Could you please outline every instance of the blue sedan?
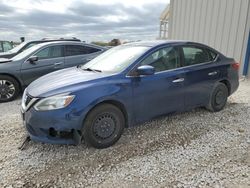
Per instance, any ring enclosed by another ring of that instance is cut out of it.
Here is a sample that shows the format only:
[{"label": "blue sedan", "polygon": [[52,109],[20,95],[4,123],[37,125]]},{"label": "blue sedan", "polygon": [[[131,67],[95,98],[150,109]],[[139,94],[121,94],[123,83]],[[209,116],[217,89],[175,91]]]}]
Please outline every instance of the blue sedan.
[{"label": "blue sedan", "polygon": [[209,110],[215,112],[222,110],[226,104],[228,96],[237,90],[239,84],[238,79],[239,64],[215,50],[205,45],[197,43],[184,41],[151,41],[125,44],[111,49],[84,65],[55,72],[44,76],[30,84],[23,94],[22,105],[22,115],[24,124],[31,139],[36,141],[60,144],[80,144],[83,138],[89,145],[98,148],[105,148],[111,146],[119,140],[125,127],[130,127],[161,115],[189,110],[198,107],[205,107]]}]

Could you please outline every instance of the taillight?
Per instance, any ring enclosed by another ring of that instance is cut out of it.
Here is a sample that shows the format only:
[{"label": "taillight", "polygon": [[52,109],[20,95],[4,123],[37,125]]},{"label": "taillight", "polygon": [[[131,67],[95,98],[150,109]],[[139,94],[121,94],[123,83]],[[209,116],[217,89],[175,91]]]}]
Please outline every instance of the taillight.
[{"label": "taillight", "polygon": [[236,62],[232,64],[232,68],[236,70],[239,70],[240,64]]}]

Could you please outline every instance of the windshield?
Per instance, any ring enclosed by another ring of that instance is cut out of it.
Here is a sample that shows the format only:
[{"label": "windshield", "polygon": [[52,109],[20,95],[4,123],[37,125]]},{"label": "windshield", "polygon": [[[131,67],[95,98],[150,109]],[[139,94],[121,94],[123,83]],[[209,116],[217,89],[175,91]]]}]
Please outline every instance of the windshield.
[{"label": "windshield", "polygon": [[89,70],[95,70],[101,72],[110,72],[115,73],[120,72],[126,68],[130,65],[144,53],[149,49],[149,47],[141,46],[119,46],[111,49],[102,54],[81,67],[82,69]]},{"label": "windshield", "polygon": [[12,58],[13,61],[17,61],[22,59],[30,55],[42,46],[40,45],[36,45],[34,46],[33,46],[22,52]]},{"label": "windshield", "polygon": [[16,53],[28,43],[26,42],[24,42],[22,43],[10,50],[8,52],[12,53]]}]

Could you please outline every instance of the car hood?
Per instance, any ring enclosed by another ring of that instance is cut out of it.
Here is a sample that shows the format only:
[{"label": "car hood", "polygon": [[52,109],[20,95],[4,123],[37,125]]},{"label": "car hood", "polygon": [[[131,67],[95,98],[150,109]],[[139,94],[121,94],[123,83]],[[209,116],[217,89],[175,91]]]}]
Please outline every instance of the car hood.
[{"label": "car hood", "polygon": [[0,63],[7,63],[13,61],[11,59],[5,58],[0,58]]},{"label": "car hood", "polygon": [[88,71],[85,71],[79,68],[73,67],[75,68],[69,68],[54,72],[41,77],[30,84],[27,89],[27,93],[33,97],[47,97],[55,95],[69,92],[73,92],[75,90],[82,88],[87,85],[87,83],[93,84],[92,82],[96,80],[104,77],[108,77],[109,75],[104,73]]}]

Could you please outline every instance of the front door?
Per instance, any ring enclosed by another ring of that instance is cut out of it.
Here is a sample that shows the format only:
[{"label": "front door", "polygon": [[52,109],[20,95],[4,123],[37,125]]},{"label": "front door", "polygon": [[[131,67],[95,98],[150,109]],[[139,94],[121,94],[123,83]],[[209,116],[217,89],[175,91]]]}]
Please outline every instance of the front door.
[{"label": "front door", "polygon": [[40,50],[31,56],[37,56],[39,60],[32,63],[28,61],[23,62],[21,69],[22,78],[25,84],[25,85],[29,85],[31,82],[40,77],[51,72],[64,68],[63,46],[59,45],[58,46],[54,46],[46,47]]},{"label": "front door", "polygon": [[144,121],[160,115],[177,111],[182,110],[184,105],[184,94],[182,90],[184,81],[184,73],[180,68],[181,64],[180,57],[178,50],[174,47],[167,47],[156,50],[152,53],[141,62],[139,66],[142,65],[150,65],[154,67],[156,72],[153,75],[136,77],[132,77],[133,93],[134,114],[137,122]]}]

